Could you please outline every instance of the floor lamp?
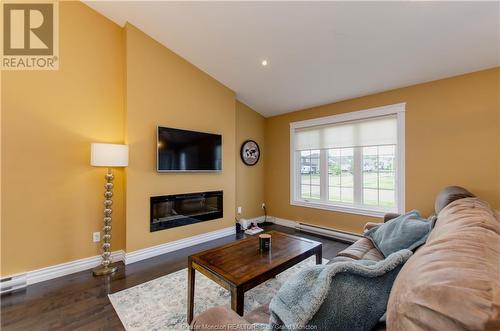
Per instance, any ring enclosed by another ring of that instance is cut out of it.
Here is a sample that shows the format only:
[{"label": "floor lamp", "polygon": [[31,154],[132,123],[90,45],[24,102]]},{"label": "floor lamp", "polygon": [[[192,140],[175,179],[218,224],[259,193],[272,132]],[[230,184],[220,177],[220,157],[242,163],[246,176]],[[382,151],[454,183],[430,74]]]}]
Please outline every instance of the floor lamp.
[{"label": "floor lamp", "polygon": [[107,167],[107,172],[105,176],[104,207],[102,251],[102,258],[101,265],[93,269],[93,275],[96,276],[110,274],[117,270],[117,266],[111,266],[111,254],[110,250],[111,246],[111,234],[113,183],[114,176],[112,172],[112,167],[126,167],[128,164],[128,145],[116,144],[91,143],[91,165],[99,167]]}]

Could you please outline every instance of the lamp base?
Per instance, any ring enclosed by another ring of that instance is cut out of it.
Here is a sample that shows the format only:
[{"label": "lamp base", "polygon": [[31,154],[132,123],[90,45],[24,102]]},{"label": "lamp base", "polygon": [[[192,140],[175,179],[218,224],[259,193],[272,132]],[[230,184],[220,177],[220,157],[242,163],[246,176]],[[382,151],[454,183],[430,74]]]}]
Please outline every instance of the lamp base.
[{"label": "lamp base", "polygon": [[97,267],[92,270],[94,276],[98,276],[110,274],[116,272],[118,268],[117,266],[107,266],[107,267],[100,265],[102,266]]}]

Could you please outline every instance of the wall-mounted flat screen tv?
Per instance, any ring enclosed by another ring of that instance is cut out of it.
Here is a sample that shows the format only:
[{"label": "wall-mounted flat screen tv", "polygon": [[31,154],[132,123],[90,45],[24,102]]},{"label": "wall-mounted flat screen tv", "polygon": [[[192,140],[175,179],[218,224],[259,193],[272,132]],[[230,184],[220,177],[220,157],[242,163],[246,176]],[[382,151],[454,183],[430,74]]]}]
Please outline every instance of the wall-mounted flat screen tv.
[{"label": "wall-mounted flat screen tv", "polygon": [[157,136],[157,172],[213,172],[222,170],[222,136],[218,134],[205,133],[165,127],[158,127]]}]

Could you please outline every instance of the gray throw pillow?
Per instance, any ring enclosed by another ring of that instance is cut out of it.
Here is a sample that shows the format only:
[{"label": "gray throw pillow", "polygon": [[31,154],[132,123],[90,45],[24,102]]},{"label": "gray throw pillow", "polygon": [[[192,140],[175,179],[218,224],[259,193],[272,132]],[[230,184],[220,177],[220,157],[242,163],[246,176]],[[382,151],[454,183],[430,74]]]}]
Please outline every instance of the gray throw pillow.
[{"label": "gray throw pillow", "polygon": [[401,215],[381,225],[366,232],[364,236],[372,241],[375,247],[386,257],[393,253],[403,249],[413,250],[425,243],[434,225],[434,219],[430,220],[421,217],[418,211],[414,210],[403,215]]}]

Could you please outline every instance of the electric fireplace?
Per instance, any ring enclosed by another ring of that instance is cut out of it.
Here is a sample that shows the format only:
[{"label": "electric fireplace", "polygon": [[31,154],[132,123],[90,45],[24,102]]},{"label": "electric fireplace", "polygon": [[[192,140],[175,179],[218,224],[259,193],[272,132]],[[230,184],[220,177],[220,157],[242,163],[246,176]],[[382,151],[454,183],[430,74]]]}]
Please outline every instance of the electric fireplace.
[{"label": "electric fireplace", "polygon": [[150,198],[150,232],[212,220],[222,218],[223,216],[223,191],[212,191],[206,192],[157,196]]}]

